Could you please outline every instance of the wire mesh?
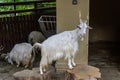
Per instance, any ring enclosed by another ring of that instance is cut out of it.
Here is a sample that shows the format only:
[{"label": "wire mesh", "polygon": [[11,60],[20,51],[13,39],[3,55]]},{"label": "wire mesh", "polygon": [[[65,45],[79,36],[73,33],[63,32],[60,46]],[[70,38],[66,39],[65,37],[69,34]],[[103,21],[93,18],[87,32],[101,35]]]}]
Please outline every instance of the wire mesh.
[{"label": "wire mesh", "polygon": [[56,16],[46,15],[42,15],[38,20],[42,33],[46,36],[44,37],[48,37],[52,35],[56,34]]}]

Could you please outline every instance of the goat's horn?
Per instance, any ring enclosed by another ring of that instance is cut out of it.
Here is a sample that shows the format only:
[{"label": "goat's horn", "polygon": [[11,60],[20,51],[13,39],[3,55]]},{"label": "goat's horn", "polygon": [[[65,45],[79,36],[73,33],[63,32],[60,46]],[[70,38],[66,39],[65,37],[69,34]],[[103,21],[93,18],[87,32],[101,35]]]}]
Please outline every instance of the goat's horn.
[{"label": "goat's horn", "polygon": [[87,22],[89,19],[89,12],[87,15]]},{"label": "goat's horn", "polygon": [[81,12],[79,10],[79,19],[81,19]]},{"label": "goat's horn", "polygon": [[81,11],[79,11],[79,18],[81,24],[82,22],[81,15]]},{"label": "goat's horn", "polygon": [[92,27],[88,26],[88,29],[94,29]]}]

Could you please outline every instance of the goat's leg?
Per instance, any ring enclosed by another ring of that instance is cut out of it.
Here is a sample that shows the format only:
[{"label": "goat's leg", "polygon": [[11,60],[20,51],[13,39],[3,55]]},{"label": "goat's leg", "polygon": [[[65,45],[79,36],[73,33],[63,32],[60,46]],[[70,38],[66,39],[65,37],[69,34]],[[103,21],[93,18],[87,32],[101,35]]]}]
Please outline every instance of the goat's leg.
[{"label": "goat's leg", "polygon": [[46,68],[43,68],[43,71],[46,72]]},{"label": "goat's leg", "polygon": [[8,62],[12,65],[13,65],[13,61],[10,59],[12,58],[8,59]]},{"label": "goat's leg", "polygon": [[76,64],[74,60],[74,55],[71,59],[72,61],[72,65],[75,66],[76,66]]},{"label": "goat's leg", "polygon": [[45,55],[43,56],[42,57],[40,63],[40,68],[39,66],[40,74],[42,74],[44,73],[42,72],[47,70],[45,69],[47,66],[47,59]]},{"label": "goat's leg", "polygon": [[17,65],[18,68],[20,65],[20,61],[16,61]]},{"label": "goat's leg", "polygon": [[71,57],[68,57],[68,65],[69,69],[73,69],[72,62],[72,61]]},{"label": "goat's leg", "polygon": [[30,65],[26,64],[25,67],[26,68]]},{"label": "goat's leg", "polygon": [[40,74],[43,74],[42,67],[41,63],[40,62],[40,67],[39,68]]},{"label": "goat's leg", "polygon": [[28,67],[32,69],[33,65],[34,64],[29,64],[30,67]]}]

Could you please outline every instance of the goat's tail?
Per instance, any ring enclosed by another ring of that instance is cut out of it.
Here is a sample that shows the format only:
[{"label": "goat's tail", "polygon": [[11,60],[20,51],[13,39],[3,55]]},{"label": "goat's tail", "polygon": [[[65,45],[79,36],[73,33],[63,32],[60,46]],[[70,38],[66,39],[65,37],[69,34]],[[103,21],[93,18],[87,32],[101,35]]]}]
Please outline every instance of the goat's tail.
[{"label": "goat's tail", "polygon": [[29,62],[30,68],[32,68],[34,60],[35,60],[35,56],[37,52],[37,50],[36,52],[37,48],[41,48],[41,44],[37,42],[33,45],[33,47],[32,48],[30,61]]},{"label": "goat's tail", "polygon": [[32,68],[33,67],[33,63],[35,59],[35,53],[34,48],[32,48],[31,53],[31,57],[29,61],[29,62],[28,66],[29,64],[29,68]]},{"label": "goat's tail", "polygon": [[33,45],[33,48],[41,48],[41,44],[37,42]]},{"label": "goat's tail", "polygon": [[41,51],[41,44],[37,42],[33,45],[33,50],[35,54],[39,54]]}]

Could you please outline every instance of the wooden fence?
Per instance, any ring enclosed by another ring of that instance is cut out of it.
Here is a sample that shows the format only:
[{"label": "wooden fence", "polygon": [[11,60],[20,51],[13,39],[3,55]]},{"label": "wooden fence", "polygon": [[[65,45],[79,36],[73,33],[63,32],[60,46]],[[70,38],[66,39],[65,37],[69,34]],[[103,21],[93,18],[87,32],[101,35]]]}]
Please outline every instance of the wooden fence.
[{"label": "wooden fence", "polygon": [[[53,7],[52,8],[50,7],[48,8],[40,9],[26,10],[29,11],[37,11],[41,13],[36,13],[34,14],[21,16],[7,17],[0,17],[0,45],[1,45],[5,48],[1,51],[0,52],[1,53],[5,52],[3,53],[11,52],[9,51],[13,48],[14,44],[23,42],[27,42],[29,33],[32,31],[38,30],[36,31],[41,31],[38,21],[39,17],[42,15],[55,15],[55,12],[52,12],[48,13],[43,11],[46,10],[44,11],[48,10],[49,11],[51,9],[55,10],[57,8]],[[18,11],[3,11],[5,12],[0,12],[0,14],[5,14],[3,13],[8,14],[20,12]],[[22,10],[20,11],[21,13],[22,11]],[[27,4],[26,2],[25,4]],[[15,5],[17,5],[16,3]],[[3,7],[3,4],[2,5]],[[24,13],[24,10],[23,11]]]}]

